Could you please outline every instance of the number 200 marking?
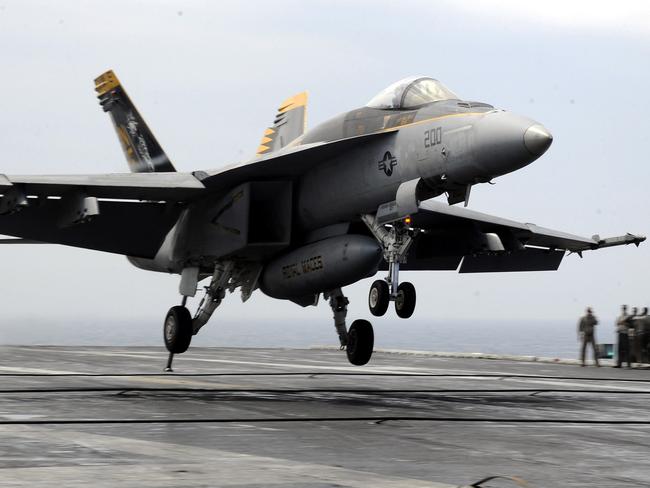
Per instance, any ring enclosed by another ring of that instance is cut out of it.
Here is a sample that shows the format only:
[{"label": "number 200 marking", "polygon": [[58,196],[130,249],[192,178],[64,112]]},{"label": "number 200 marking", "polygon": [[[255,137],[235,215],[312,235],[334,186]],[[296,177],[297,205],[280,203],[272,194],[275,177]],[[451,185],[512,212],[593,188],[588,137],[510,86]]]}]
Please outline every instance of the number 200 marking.
[{"label": "number 200 marking", "polygon": [[441,127],[438,127],[425,131],[424,146],[427,148],[440,144],[442,138]]}]

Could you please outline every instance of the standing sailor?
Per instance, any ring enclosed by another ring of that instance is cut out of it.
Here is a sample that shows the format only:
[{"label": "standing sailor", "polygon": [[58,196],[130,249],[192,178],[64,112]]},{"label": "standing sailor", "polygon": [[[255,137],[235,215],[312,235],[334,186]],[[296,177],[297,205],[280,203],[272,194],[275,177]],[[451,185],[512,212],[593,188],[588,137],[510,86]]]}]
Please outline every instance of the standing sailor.
[{"label": "standing sailor", "polygon": [[617,319],[616,323],[617,341],[617,358],[615,368],[620,368],[623,362],[627,361],[628,368],[631,367],[629,349],[629,344],[628,329],[631,318],[627,311],[627,305],[622,305],[621,310],[621,314]]},{"label": "standing sailor", "polygon": [[639,322],[639,327],[637,333],[637,340],[639,344],[639,357],[638,361],[642,363],[649,363],[650,361],[649,347],[650,337],[650,317],[648,314],[648,307],[644,307],[642,314],[643,320]]},{"label": "standing sailor", "polygon": [[648,308],[644,306],[632,322],[634,335],[630,339],[630,348],[635,362],[640,363],[645,362],[645,325],[648,318]]},{"label": "standing sailor", "polygon": [[600,366],[598,360],[595,343],[595,336],[594,332],[595,327],[598,322],[592,310],[589,306],[586,310],[586,314],[580,320],[578,326],[578,332],[579,338],[582,342],[581,353],[581,366],[585,367],[585,358],[587,345],[591,343],[593,351],[593,355],[596,366]]}]

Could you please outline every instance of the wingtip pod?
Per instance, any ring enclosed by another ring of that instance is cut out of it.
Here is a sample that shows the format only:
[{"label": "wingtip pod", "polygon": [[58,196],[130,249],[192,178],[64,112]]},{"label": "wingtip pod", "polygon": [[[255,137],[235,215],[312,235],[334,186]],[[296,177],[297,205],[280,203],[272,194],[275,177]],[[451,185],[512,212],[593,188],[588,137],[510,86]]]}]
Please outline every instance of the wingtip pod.
[{"label": "wingtip pod", "polygon": [[628,233],[629,236],[632,236],[633,240],[632,242],[634,243],[636,247],[639,247],[640,243],[644,242],[646,240],[646,236],[640,235],[637,236],[637,235],[630,234]]},{"label": "wingtip pod", "polygon": [[593,248],[594,249],[599,249],[603,248],[610,247],[633,244],[637,247],[646,240],[646,237],[642,235],[638,235],[630,233],[625,234],[627,235],[622,236],[600,239],[598,235],[592,236],[597,242]]}]

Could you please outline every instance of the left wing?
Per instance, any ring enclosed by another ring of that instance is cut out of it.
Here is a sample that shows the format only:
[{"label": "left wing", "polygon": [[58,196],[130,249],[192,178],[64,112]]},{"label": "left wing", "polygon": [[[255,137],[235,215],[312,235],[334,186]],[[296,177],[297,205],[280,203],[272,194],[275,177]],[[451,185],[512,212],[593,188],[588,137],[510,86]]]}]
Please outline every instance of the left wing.
[{"label": "left wing", "polygon": [[459,271],[463,273],[486,272],[554,270],[558,268],[566,251],[580,254],[584,251],[629,244],[638,245],[645,240],[644,236],[629,234],[624,236],[602,239],[598,235],[588,238],[541,227],[534,224],[518,222],[474,211],[466,208],[450,206],[445,203],[430,200],[419,204],[419,210],[411,216],[412,226],[423,229],[425,233],[418,238],[408,257],[408,261],[402,268],[406,270],[427,269],[457,269],[462,260]]}]

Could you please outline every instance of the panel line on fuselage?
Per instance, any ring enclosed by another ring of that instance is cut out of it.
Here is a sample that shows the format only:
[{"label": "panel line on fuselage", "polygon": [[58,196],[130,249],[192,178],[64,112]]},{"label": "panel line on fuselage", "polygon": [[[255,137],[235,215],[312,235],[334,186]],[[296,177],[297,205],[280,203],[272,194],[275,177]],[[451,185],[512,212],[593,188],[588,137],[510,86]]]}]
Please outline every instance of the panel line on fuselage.
[{"label": "panel line on fuselage", "polygon": [[470,116],[483,115],[490,112],[468,112],[464,113],[447,114],[429,118],[418,121],[412,122],[401,126],[397,126],[378,130],[377,133],[396,131],[408,127],[422,124],[442,119],[451,117],[466,116]]}]

